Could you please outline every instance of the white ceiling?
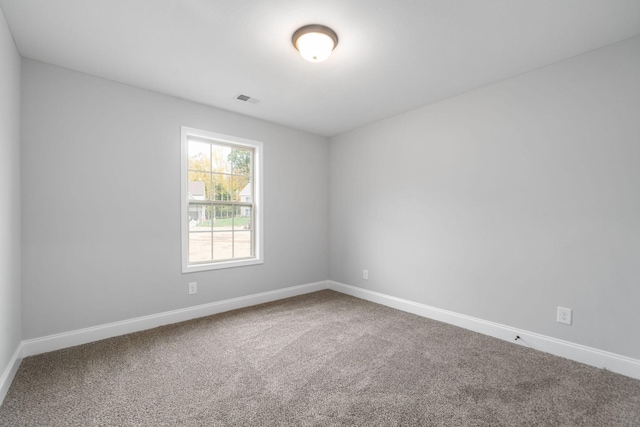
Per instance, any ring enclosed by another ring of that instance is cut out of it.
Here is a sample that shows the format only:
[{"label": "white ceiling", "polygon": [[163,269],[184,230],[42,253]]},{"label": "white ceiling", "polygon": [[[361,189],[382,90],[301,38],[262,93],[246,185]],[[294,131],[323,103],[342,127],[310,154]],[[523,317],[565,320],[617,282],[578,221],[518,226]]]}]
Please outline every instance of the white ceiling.
[{"label": "white ceiling", "polygon": [[[225,0],[0,0],[20,53],[26,57],[251,116],[325,136],[331,136],[430,103],[640,34],[640,0]],[[303,60],[291,44],[291,34],[299,27],[313,22],[330,26],[339,35],[339,44],[330,59],[317,65]],[[256,106],[234,99],[239,92],[263,100]]]}]

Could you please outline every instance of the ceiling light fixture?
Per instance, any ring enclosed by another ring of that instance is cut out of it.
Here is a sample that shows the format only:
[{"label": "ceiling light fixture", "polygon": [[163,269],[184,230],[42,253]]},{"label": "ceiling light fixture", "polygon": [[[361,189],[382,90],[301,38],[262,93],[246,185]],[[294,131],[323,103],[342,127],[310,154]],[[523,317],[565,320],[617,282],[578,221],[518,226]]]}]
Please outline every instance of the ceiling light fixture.
[{"label": "ceiling light fixture", "polygon": [[294,46],[300,53],[303,58],[311,62],[322,62],[328,58],[335,47],[337,46],[338,40],[337,34],[331,29],[322,25],[313,24],[304,26],[295,31],[292,37],[292,42]]}]

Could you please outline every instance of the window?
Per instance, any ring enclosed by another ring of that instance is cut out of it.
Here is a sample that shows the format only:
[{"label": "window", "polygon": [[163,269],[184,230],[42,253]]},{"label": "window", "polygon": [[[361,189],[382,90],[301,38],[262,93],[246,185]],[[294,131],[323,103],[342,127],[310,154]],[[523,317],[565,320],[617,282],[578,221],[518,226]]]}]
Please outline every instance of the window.
[{"label": "window", "polygon": [[182,126],[182,273],[257,264],[262,262],[262,184],[261,173],[262,143],[235,137],[213,133]]}]

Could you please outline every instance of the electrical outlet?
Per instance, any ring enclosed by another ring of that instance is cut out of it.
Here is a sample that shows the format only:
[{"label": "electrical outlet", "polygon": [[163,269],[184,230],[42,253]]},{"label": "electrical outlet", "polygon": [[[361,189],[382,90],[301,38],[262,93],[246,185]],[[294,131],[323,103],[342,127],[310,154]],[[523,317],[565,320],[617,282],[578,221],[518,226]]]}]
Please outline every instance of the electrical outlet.
[{"label": "electrical outlet", "polygon": [[189,294],[196,294],[197,292],[197,282],[190,282],[189,285]]},{"label": "electrical outlet", "polygon": [[368,270],[363,270],[363,278],[364,280],[368,280],[369,273]]},{"label": "electrical outlet", "polygon": [[559,307],[557,309],[557,322],[562,323],[569,325],[573,324],[572,323],[572,309],[569,308]]}]

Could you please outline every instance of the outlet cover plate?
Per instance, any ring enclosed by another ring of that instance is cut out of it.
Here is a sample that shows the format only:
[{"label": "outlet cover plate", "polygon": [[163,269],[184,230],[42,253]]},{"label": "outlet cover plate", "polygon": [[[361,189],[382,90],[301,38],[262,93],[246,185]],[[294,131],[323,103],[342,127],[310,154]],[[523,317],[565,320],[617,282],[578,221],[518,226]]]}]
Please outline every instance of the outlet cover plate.
[{"label": "outlet cover plate", "polygon": [[190,282],[189,285],[189,294],[196,294],[197,292],[197,282]]},{"label": "outlet cover plate", "polygon": [[572,309],[569,308],[559,307],[557,309],[557,322],[569,325],[573,324],[572,323]]}]

